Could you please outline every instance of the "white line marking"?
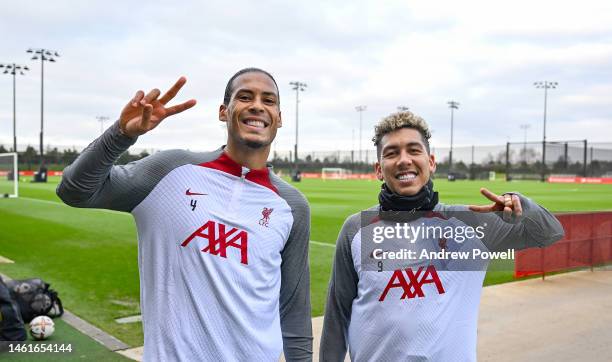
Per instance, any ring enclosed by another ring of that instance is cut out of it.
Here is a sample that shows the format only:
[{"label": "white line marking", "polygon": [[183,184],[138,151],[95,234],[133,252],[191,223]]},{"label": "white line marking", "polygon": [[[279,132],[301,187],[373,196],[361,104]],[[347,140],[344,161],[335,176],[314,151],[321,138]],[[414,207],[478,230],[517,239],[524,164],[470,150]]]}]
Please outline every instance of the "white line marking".
[{"label": "white line marking", "polygon": [[122,318],[115,319],[115,322],[122,324],[132,323],[141,322],[142,320],[142,316],[140,315],[133,315],[135,316],[131,316]]},{"label": "white line marking", "polygon": [[[38,202],[55,205],[59,206],[63,206],[70,207],[70,206],[63,203],[46,200],[37,199],[33,198],[21,197],[19,199],[30,201]],[[90,210],[120,215],[131,216],[131,214],[127,212],[118,211],[114,210],[103,209],[93,208],[79,208],[85,210]]]},{"label": "white line marking", "polygon": [[334,244],[327,243],[311,240],[310,241],[311,244],[327,247],[334,248],[337,246]]},{"label": "white line marking", "polygon": [[15,262],[7,258],[0,255],[0,264],[3,263],[8,263],[6,264],[13,263]]}]

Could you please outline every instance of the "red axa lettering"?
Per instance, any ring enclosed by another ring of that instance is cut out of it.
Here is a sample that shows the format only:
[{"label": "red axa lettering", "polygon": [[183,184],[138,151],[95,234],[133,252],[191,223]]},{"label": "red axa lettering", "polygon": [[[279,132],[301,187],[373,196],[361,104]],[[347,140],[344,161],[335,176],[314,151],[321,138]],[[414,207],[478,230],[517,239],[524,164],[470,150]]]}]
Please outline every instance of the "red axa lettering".
[{"label": "red axa lettering", "polygon": [[379,301],[384,301],[389,291],[395,288],[401,288],[403,292],[400,299],[411,299],[417,297],[421,298],[425,296],[421,286],[433,283],[436,287],[439,294],[446,293],[434,266],[430,265],[424,271],[424,267],[419,267],[415,273],[411,267],[404,270],[395,270],[379,299]]},{"label": "red axa lettering", "polygon": [[191,241],[197,237],[209,240],[208,241],[208,245],[200,251],[214,255],[218,255],[224,258],[227,258],[227,248],[231,247],[239,249],[241,254],[241,264],[248,264],[248,233],[243,230],[239,230],[234,227],[228,230],[228,228],[225,224],[219,223],[209,220],[188,237],[180,246],[186,247]]}]

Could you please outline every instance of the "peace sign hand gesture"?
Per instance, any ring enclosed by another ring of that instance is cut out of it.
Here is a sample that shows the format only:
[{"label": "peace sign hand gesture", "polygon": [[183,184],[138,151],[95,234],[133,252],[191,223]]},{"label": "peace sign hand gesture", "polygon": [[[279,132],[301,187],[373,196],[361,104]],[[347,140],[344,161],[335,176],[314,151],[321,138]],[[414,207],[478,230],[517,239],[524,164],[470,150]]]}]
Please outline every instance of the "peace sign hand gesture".
[{"label": "peace sign hand gesture", "polygon": [[476,212],[488,212],[503,211],[503,220],[510,222],[510,221],[515,220],[521,217],[523,212],[521,202],[519,196],[515,194],[509,194],[497,195],[485,188],[481,188],[480,191],[485,197],[494,202],[492,205],[486,205],[482,206],[478,205],[469,205],[469,210]]},{"label": "peace sign hand gesture", "polygon": [[156,88],[145,95],[143,91],[139,90],[122,111],[120,117],[120,129],[123,134],[130,137],[136,137],[146,133],[158,126],[165,118],[184,111],[192,107],[196,104],[196,100],[192,99],[180,104],[170,107],[166,107],[166,104],[175,97],[178,92],[186,82],[186,77],[180,77],[176,83],[160,98],[160,90]]}]

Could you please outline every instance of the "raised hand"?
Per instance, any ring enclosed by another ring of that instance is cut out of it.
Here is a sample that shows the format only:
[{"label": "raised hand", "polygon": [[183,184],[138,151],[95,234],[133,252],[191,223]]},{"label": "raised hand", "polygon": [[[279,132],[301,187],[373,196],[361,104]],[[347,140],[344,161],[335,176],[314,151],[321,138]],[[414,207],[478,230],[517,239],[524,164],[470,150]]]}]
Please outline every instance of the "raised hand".
[{"label": "raised hand", "polygon": [[122,133],[130,137],[135,137],[146,133],[158,126],[165,118],[184,111],[192,107],[196,104],[196,100],[192,99],[180,104],[170,107],[166,107],[166,104],[175,97],[178,92],[186,82],[186,77],[180,77],[176,83],[160,98],[158,99],[161,93],[159,89],[154,89],[145,95],[143,91],[139,90],[122,111],[120,117],[120,128]]},{"label": "raised hand", "polygon": [[485,188],[481,188],[480,191],[485,197],[494,202],[492,205],[486,205],[482,206],[478,205],[469,205],[469,210],[476,212],[488,212],[503,211],[503,219],[508,221],[511,220],[513,215],[517,218],[522,216],[522,208],[520,198],[515,194],[509,194],[497,195]]}]

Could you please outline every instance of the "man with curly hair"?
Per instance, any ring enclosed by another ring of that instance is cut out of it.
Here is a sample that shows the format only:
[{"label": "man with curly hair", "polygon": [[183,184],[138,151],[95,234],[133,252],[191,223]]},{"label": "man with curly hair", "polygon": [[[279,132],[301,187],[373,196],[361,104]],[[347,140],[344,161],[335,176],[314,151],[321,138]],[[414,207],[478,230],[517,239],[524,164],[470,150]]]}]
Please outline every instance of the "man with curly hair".
[{"label": "man with curly hair", "polygon": [[[352,361],[476,361],[476,338],[478,310],[483,281],[488,261],[459,262],[452,260],[434,260],[421,257],[401,259],[390,245],[409,252],[421,249],[438,253],[475,251],[484,252],[546,246],[562,238],[563,230],[558,220],[545,209],[526,197],[517,193],[495,194],[484,188],[480,192],[493,203],[485,206],[444,205],[438,201],[438,193],[434,191],[432,176],[436,169],[435,157],[430,152],[429,141],[431,134],[425,121],[409,112],[399,112],[382,119],[375,128],[374,144],[377,150],[376,175],[383,183],[379,194],[378,205],[347,218],[338,237],[325,314],[320,353],[320,361],[343,361],[348,347]],[[417,233],[412,240],[400,238],[401,225],[408,227],[422,225],[436,230],[450,227],[454,230],[464,230],[469,226],[485,225],[483,233],[470,236],[466,239]],[[387,248],[368,249],[379,241],[373,240],[373,230],[396,224],[398,234],[390,237]],[[394,255],[383,261],[385,255]]]}]

